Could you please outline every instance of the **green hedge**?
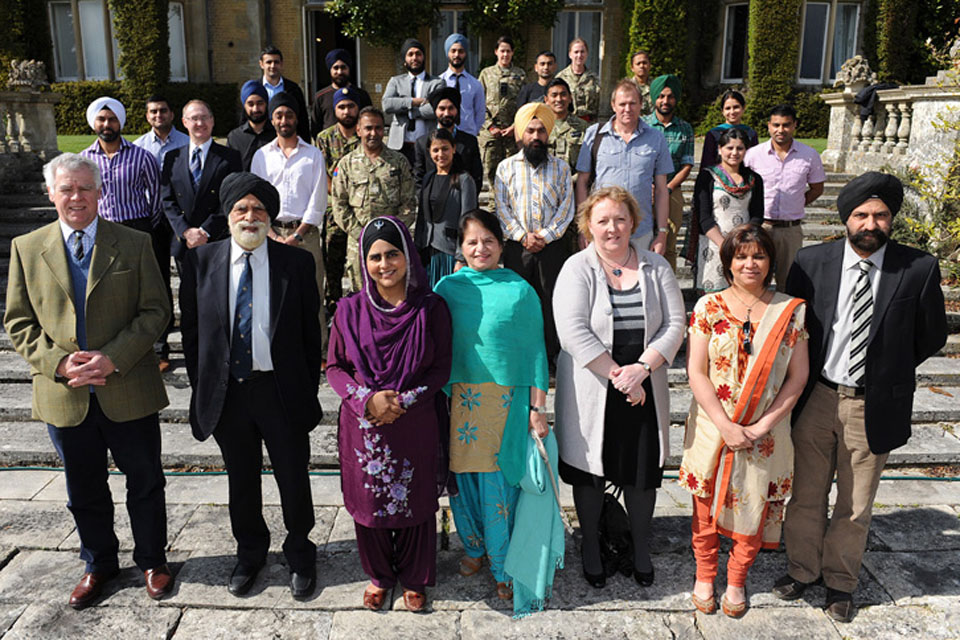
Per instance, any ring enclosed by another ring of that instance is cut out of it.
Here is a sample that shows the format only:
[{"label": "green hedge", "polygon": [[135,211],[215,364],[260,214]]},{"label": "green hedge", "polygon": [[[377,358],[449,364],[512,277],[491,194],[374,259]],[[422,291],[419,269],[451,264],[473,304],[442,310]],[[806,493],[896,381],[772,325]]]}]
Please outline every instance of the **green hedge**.
[{"label": "green hedge", "polygon": [[913,41],[917,23],[918,0],[875,0],[877,3],[876,46],[878,68],[877,73],[880,80],[891,80],[899,82],[908,82],[911,77],[913,68],[917,58],[917,52]]},{"label": "green hedge", "polygon": [[114,31],[120,53],[117,71],[125,94],[130,97],[131,102],[141,103],[169,81],[170,61],[168,44],[169,32],[167,17],[169,4],[168,0],[110,0],[109,4],[113,14]]},{"label": "green hedge", "polygon": [[[125,135],[145,132],[150,128],[145,119],[145,106],[141,101],[134,102],[122,92],[121,83],[117,81],[84,81],[52,84],[52,90],[62,95],[61,101],[56,106],[56,121],[58,133],[79,135],[91,133],[85,117],[87,106],[97,97],[108,95],[120,99],[127,111],[127,122],[124,129]],[[202,99],[210,104],[215,116],[214,136],[223,137],[239,123],[239,89],[236,84],[214,83],[170,83],[159,90],[167,98],[178,115],[184,104],[192,99]],[[174,122],[182,129],[178,119]]]},{"label": "green hedge", "polygon": [[799,121],[796,137],[801,138],[826,138],[828,135],[830,115],[830,108],[822,99],[818,92],[797,90],[790,97],[789,102],[797,109]]},{"label": "green hedge", "polygon": [[778,103],[786,102],[791,94],[796,73],[801,27],[801,11],[804,0],[752,0],[749,5],[748,50],[748,80],[749,92],[744,120],[759,131],[759,127],[765,123],[769,110]]}]

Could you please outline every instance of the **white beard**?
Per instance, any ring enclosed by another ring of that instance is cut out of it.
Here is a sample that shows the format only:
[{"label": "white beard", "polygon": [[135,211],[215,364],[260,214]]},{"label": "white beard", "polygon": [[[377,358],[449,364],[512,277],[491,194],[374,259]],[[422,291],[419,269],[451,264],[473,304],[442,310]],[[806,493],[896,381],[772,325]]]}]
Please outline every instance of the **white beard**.
[{"label": "white beard", "polygon": [[[258,247],[266,240],[268,231],[268,223],[259,221],[249,222],[239,222],[229,221],[230,234],[239,246],[248,251],[253,251]],[[255,226],[257,231],[248,231],[243,227]]]}]

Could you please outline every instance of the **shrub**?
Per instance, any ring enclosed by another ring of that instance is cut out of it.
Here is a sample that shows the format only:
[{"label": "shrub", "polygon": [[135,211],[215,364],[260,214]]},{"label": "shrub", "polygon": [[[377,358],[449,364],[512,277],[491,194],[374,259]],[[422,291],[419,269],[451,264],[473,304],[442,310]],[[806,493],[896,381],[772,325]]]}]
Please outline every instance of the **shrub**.
[{"label": "shrub", "polygon": [[168,41],[169,31],[167,19],[169,0],[110,0],[109,4],[113,14],[114,33],[120,50],[118,72],[125,95],[134,103],[141,103],[169,80],[170,67]]},{"label": "shrub", "polygon": [[805,138],[826,138],[829,130],[830,109],[817,92],[797,90],[791,95],[789,102],[797,109],[799,121],[796,137]]},{"label": "shrub", "polygon": [[800,23],[803,0],[752,0],[749,5],[748,50],[748,79],[749,93],[744,121],[759,131],[759,127],[765,123],[769,110],[777,104],[788,101],[793,89],[792,85],[796,73],[801,27]]},{"label": "shrub", "polygon": [[[56,83],[51,87],[63,96],[55,109],[57,132],[61,134],[90,134],[90,129],[86,121],[86,107],[97,97],[107,95],[115,97],[121,101],[127,110],[127,120],[124,130],[125,134],[143,133],[150,128],[144,117],[145,105],[141,99],[135,102],[124,93],[119,81],[84,81]],[[239,89],[235,84],[217,83],[172,83],[160,88],[160,93],[165,95],[178,115],[184,104],[191,99],[202,99],[211,105],[215,118],[214,136],[223,137],[239,123]],[[176,124],[181,127],[177,119]]]},{"label": "shrub", "polygon": [[650,52],[652,66],[650,78],[669,73],[683,75],[686,67],[687,41],[683,35],[686,31],[687,2],[674,0],[635,0],[629,28],[629,54],[638,49],[643,49]]}]

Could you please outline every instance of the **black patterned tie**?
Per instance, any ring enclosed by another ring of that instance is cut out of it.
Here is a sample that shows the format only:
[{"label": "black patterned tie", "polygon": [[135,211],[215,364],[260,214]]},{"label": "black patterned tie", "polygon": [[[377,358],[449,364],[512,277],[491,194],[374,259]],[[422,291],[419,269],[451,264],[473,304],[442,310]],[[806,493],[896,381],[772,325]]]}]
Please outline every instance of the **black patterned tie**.
[{"label": "black patterned tie", "polygon": [[245,267],[240,279],[237,291],[234,324],[231,349],[231,361],[230,372],[233,377],[241,381],[249,376],[252,371],[252,269],[250,261],[251,252],[244,252]]},{"label": "black patterned tie", "polygon": [[856,283],[853,304],[853,314],[851,324],[850,348],[848,366],[848,375],[856,382],[856,386],[863,386],[865,375],[865,364],[866,350],[872,317],[873,303],[873,297],[869,273],[873,265],[869,260],[864,259],[859,262],[860,273]]},{"label": "black patterned tie", "polygon": [[75,245],[73,254],[77,261],[82,261],[85,255],[83,245],[83,241],[84,231],[80,230],[75,230],[73,234],[74,238]]},{"label": "black patterned tie", "polygon": [[[416,127],[414,119],[414,111],[415,110],[411,109],[408,114],[408,122],[406,126],[408,131],[414,131]],[[411,78],[410,92],[411,98],[416,98],[416,78],[415,76]]]},{"label": "black patterned tie", "polygon": [[190,164],[191,176],[194,189],[195,191],[197,189],[202,173],[201,154],[202,152],[200,147],[195,147]]}]

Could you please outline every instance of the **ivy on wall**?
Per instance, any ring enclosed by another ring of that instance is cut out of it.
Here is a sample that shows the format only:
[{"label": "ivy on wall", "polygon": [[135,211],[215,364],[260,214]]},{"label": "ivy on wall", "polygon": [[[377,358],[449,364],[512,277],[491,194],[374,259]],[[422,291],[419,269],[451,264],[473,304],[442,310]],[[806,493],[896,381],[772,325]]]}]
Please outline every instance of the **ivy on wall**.
[{"label": "ivy on wall", "polygon": [[686,32],[687,2],[672,0],[634,0],[633,13],[630,20],[629,35],[629,52],[644,49],[650,53],[652,67],[651,78],[666,73],[683,74],[686,67],[688,40],[685,36]]},{"label": "ivy on wall", "polygon": [[803,0],[751,0],[749,5],[748,28],[748,83],[749,92],[745,117],[745,121],[756,129],[764,125],[769,111],[775,105],[789,100],[796,74],[801,28],[801,13]]},{"label": "ivy on wall", "polygon": [[130,104],[141,104],[168,81],[170,72],[168,13],[168,0],[108,0],[113,14],[114,34],[120,49],[118,75],[121,79],[122,94]]},{"label": "ivy on wall", "polygon": [[919,3],[915,0],[876,0],[878,4],[876,28],[876,50],[879,79],[903,82],[908,82],[912,74],[912,68],[916,58],[916,49],[913,43]]}]

